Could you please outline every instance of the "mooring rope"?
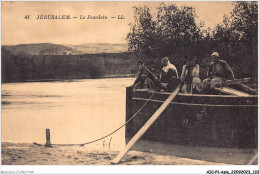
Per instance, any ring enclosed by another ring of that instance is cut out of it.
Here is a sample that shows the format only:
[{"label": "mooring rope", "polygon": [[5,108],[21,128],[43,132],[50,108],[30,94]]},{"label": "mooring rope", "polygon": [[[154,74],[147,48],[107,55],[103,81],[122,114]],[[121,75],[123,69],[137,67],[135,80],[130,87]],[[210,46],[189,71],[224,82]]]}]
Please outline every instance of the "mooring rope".
[{"label": "mooring rope", "polygon": [[129,119],[122,125],[118,128],[112,132],[100,138],[96,139],[92,141],[81,144],[53,144],[51,145],[66,146],[82,146],[96,142],[104,139],[112,135],[122,128],[134,118],[144,107],[150,100],[153,96],[155,94],[155,90],[152,94],[138,111]]}]

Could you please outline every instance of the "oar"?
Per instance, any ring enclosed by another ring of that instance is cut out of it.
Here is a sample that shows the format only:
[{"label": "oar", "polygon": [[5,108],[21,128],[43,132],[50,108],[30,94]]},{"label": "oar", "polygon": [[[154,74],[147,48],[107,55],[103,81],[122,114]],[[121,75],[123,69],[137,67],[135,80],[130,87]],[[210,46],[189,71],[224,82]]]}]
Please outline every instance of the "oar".
[{"label": "oar", "polygon": [[241,79],[227,80],[223,82],[216,82],[215,86],[218,87],[232,85],[239,84],[248,83],[252,81],[252,78],[243,78]]},{"label": "oar", "polygon": [[222,83],[222,85],[226,85],[225,86],[229,85],[238,84],[247,83],[252,81],[252,78],[242,78],[242,79],[228,80]]},{"label": "oar", "polygon": [[220,92],[232,95],[241,96],[250,96],[250,94],[231,88],[227,87],[218,87],[220,88],[215,87],[214,89]]},{"label": "oar", "polygon": [[254,94],[258,94],[258,92],[250,87],[246,85],[242,84],[240,84],[241,88],[246,91],[248,91]]},{"label": "oar", "polygon": [[168,106],[172,100],[176,97],[180,89],[180,85],[181,87],[180,83],[177,87],[170,95],[166,100],[160,107],[151,117],[144,125],[136,134],[128,143],[122,151],[113,159],[111,163],[114,164],[118,164],[118,163],[121,159],[129,150],[142,136],[150,127],[162,113]]},{"label": "oar", "polygon": [[216,83],[214,89],[217,91],[222,92],[228,94],[239,96],[250,96],[250,94],[228,87],[225,87],[225,86],[238,84],[241,85],[243,84],[241,83],[247,83],[253,80],[251,79],[253,78],[243,78],[241,79],[229,80],[222,82]]}]

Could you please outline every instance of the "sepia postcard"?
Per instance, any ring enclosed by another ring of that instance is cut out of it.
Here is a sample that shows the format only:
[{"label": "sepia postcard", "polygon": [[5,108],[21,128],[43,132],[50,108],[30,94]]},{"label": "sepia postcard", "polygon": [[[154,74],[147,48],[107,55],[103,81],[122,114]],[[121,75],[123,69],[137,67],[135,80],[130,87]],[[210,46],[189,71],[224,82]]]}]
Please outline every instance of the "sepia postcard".
[{"label": "sepia postcard", "polygon": [[75,1],[1,1],[1,174],[8,174],[85,174],[89,173],[160,174],[259,174],[258,155],[258,1]]}]

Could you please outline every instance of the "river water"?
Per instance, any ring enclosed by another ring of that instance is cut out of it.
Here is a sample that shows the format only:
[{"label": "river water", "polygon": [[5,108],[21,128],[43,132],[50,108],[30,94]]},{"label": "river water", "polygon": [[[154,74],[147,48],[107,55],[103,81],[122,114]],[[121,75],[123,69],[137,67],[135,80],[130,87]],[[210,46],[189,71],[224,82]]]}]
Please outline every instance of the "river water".
[{"label": "river water", "polygon": [[[51,132],[51,143],[56,144],[74,144],[83,143],[97,139],[111,132],[120,126],[125,123],[125,87],[133,84],[134,78],[109,78],[107,79],[90,79],[70,81],[44,82],[10,83],[2,84],[2,109],[1,113],[2,121],[2,142],[11,142],[30,143],[35,142],[44,144],[46,139],[45,131],[48,127]],[[95,147],[107,147],[121,149],[125,142],[124,136],[125,132],[123,127],[118,132],[104,140],[91,144]]]}]

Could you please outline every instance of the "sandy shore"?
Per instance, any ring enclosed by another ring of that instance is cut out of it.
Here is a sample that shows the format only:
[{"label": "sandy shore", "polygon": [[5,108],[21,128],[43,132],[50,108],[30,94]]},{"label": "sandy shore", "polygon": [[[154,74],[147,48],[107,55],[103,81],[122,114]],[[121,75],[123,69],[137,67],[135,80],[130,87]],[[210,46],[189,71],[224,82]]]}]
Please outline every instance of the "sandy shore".
[{"label": "sandy shore", "polygon": [[[111,160],[118,154],[118,151],[104,150],[106,151],[92,150],[85,146],[58,146],[56,145],[50,148],[29,143],[12,143],[2,142],[2,165],[110,165]],[[170,156],[161,155],[154,153],[144,152],[131,150],[127,154],[122,160],[119,164],[130,165],[189,165],[225,165],[225,163],[216,163],[212,162],[179,157],[170,155]]]}]

